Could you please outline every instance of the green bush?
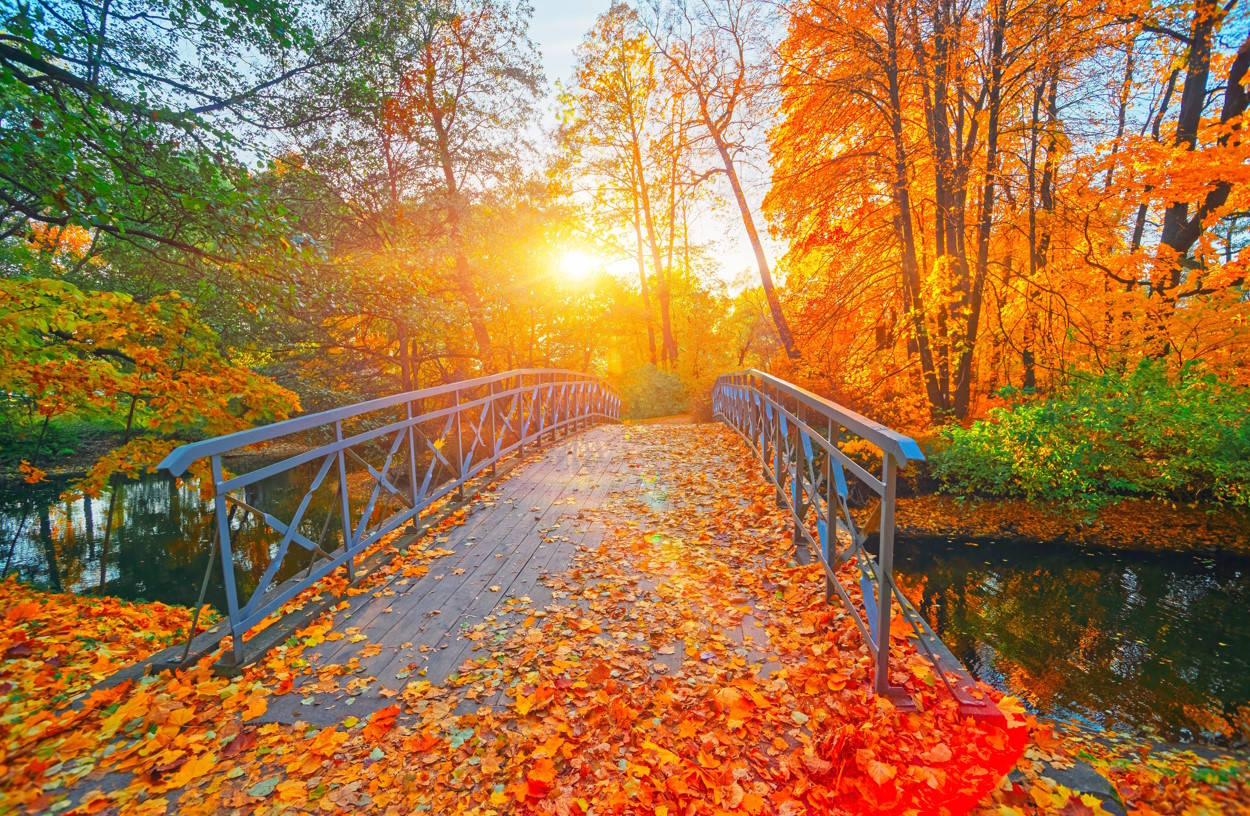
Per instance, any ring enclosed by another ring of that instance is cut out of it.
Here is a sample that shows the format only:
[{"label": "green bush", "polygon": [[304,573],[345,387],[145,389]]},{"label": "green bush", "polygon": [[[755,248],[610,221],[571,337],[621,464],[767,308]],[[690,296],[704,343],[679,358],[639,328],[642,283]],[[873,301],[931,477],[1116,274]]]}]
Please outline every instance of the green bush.
[{"label": "green bush", "polygon": [[1163,364],[1146,360],[1132,372],[1079,381],[1060,394],[991,411],[989,417],[965,429],[956,426],[942,430],[928,468],[945,492],[1097,504],[1115,496],[1149,496],[1250,505],[1250,390],[1225,382],[1193,365],[1170,377]]},{"label": "green bush", "polygon": [[677,374],[660,370],[653,365],[648,365],[626,372],[622,392],[626,416],[631,419],[643,419],[682,413],[686,408],[686,394],[684,385]]}]

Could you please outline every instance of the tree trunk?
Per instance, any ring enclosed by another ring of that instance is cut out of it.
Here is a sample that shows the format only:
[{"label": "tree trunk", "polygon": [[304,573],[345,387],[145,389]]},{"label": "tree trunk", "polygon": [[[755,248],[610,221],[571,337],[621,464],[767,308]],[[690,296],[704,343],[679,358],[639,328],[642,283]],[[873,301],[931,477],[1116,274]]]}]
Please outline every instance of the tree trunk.
[{"label": "tree trunk", "polygon": [[650,364],[654,366],[658,364],[655,328],[653,323],[645,265],[641,226],[641,218],[637,190],[633,193],[634,212],[633,223],[636,235],[636,256],[640,281],[640,290],[646,317],[646,323]]},{"label": "tree trunk", "polygon": [[[1205,100],[1213,31],[1218,13],[1213,0],[1200,0],[1190,41],[1192,45],[1177,127],[1176,146],[1185,145],[1190,150],[1195,149],[1198,129]],[[1166,212],[1160,243],[1170,248],[1175,254],[1166,278],[1157,275],[1159,282],[1173,289],[1180,285],[1183,259],[1201,236],[1205,218],[1225,204],[1232,190],[1232,182],[1222,181],[1208,192],[1191,218],[1187,202],[1174,202]],[[1247,35],[1229,68],[1220,120],[1223,125],[1245,112],[1250,98],[1242,84],[1250,68],[1250,35]],[[1229,133],[1225,133],[1217,140],[1220,146],[1226,145]]]},{"label": "tree trunk", "polygon": [[[1029,276],[1025,283],[1025,311],[1023,347],[1020,358],[1024,369],[1022,386],[1026,389],[1036,389],[1036,354],[1035,345],[1037,333],[1036,302],[1039,293],[1033,284],[1037,275],[1047,264],[1050,239],[1049,225],[1039,230],[1038,224],[1039,198],[1041,211],[1049,216],[1054,210],[1053,184],[1057,145],[1057,100],[1058,66],[1055,65],[1035,88],[1032,109],[1029,162],[1027,169],[1028,198],[1029,262]],[[1046,130],[1048,137],[1040,184],[1037,177],[1037,157],[1041,136],[1040,104],[1044,94],[1047,99]]]},{"label": "tree trunk", "polygon": [[970,407],[973,366],[978,334],[983,291],[988,271],[989,244],[992,231],[996,192],[995,178],[998,172],[998,137],[1002,90],[1004,41],[1006,22],[1006,0],[996,3],[991,35],[991,68],[986,139],[986,163],[978,225],[976,265],[965,305],[968,314],[966,331],[957,362],[954,402],[955,415],[960,419],[967,418]]},{"label": "tree trunk", "polygon": [[[1172,70],[1169,77],[1168,84],[1151,127],[1152,138],[1157,142],[1161,141],[1161,128],[1174,93],[1175,87],[1179,74],[1179,68]],[[1141,247],[1144,235],[1144,229],[1149,210],[1149,204],[1144,200],[1139,206],[1135,222],[1135,226],[1130,245],[1130,251],[1135,252]],[[1154,187],[1147,185],[1143,191],[1143,196],[1148,195]]]},{"label": "tree trunk", "polygon": [[652,259],[660,310],[663,347],[662,358],[667,368],[675,364],[677,357],[677,349],[672,330],[670,308],[670,293],[651,207],[650,194],[645,177],[640,148],[636,137],[632,144],[634,165],[638,184],[636,198],[641,204],[649,247]]},{"label": "tree trunk", "polygon": [[[435,114],[432,119],[436,137],[439,160],[443,171],[447,194],[446,213],[454,257],[456,283],[465,304],[479,357],[486,373],[494,373],[495,367],[491,338],[483,312],[483,305],[474,282],[464,243],[462,217],[464,202],[458,187],[448,134],[441,115]],[[435,101],[433,87],[427,81],[427,92],[432,108]]]},{"label": "tree trunk", "polygon": [[[1135,39],[1131,39],[1126,50],[1126,60],[1124,76],[1121,84],[1117,114],[1117,125],[1116,134],[1113,140],[1109,158],[1113,158],[1118,152],[1126,129],[1127,119],[1127,112],[1132,94],[1135,63]],[[1104,191],[1110,191],[1114,176],[1114,164],[1107,171],[1104,186]]]},{"label": "tree trunk", "polygon": [[771,315],[781,342],[789,359],[799,359],[800,354],[781,306],[757,229],[733,162],[726,145],[701,99],[700,104],[703,119],[711,134],[720,155],[742,218],[746,233],[751,245]]},{"label": "tree trunk", "polygon": [[916,349],[920,358],[922,375],[930,405],[930,415],[936,422],[944,419],[949,407],[945,394],[939,385],[929,340],[919,273],[912,221],[906,150],[903,134],[901,96],[899,81],[897,3],[890,0],[886,4],[887,62],[886,68],[890,97],[890,123],[894,152],[894,200],[896,208],[895,225],[902,252],[902,265],[903,287],[908,309],[911,314],[916,338]]},{"label": "tree trunk", "polygon": [[[1186,74],[1183,86],[1174,145],[1191,151],[1196,147],[1197,135],[1206,101],[1208,77],[1210,72],[1211,40],[1219,15],[1216,0],[1196,0],[1186,63]],[[1177,258],[1153,277],[1152,286],[1156,294],[1178,286],[1181,278],[1182,259],[1193,242],[1184,242],[1181,235],[1188,223],[1189,203],[1182,201],[1171,202],[1165,212],[1160,243],[1174,251]]]}]

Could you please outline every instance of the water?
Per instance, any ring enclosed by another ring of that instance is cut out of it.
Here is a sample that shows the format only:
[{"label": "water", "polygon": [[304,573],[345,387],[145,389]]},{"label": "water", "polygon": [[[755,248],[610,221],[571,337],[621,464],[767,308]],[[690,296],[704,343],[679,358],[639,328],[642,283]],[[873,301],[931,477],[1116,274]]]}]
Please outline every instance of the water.
[{"label": "water", "polygon": [[1130,552],[1056,545],[1032,545],[906,538],[896,547],[895,568],[901,586],[952,651],[978,678],[1018,696],[1036,712],[1089,729],[1112,729],[1174,742],[1200,741],[1243,746],[1250,742],[1250,560],[1228,556],[1214,557]]},{"label": "water", "polygon": [[[59,497],[69,484],[55,480],[35,485],[9,484],[0,490],[0,568],[28,582],[54,590],[81,593],[100,592],[102,570],[106,594],[128,599],[194,606],[198,599],[211,547],[212,503],[200,495],[199,484],[191,478],[182,482],[155,474],[133,481],[120,481],[100,498],[65,501]],[[275,555],[279,536],[254,516],[233,517],[234,576],[242,598],[248,597]],[[284,519],[291,518],[317,466],[317,462],[274,476],[245,490],[247,504]],[[316,541],[326,528],[325,548],[328,552],[342,545],[341,519],[331,479],[314,496],[299,529]],[[309,555],[298,546],[292,546],[276,577],[279,582],[308,565]],[[206,600],[221,612],[227,607],[222,572],[217,563],[210,578]],[[109,526],[109,503],[113,503],[112,522]]]},{"label": "water", "polygon": [[[904,538],[896,547],[896,571],[900,584],[951,649],[979,678],[1019,697],[1041,714],[1092,729],[1115,729],[1163,739],[1243,745],[1250,741],[1250,559],[1127,552],[1071,547]],[[199,495],[198,484],[154,476],[119,484],[105,558],[105,530],[110,497],[66,502],[58,499],[66,484],[10,485],[0,491],[0,567],[40,586],[71,592],[99,592],[101,569],[109,595],[194,606],[210,551],[210,504]],[[256,521],[235,522],[236,580],[246,598],[273,556],[277,536]],[[246,502],[281,518],[290,518],[316,463],[247,488]],[[327,529],[326,550],[341,545],[341,523],[330,484],[315,495],[300,529],[314,541]],[[294,546],[278,574],[279,581],[307,565],[308,554]],[[207,598],[219,610],[226,608],[221,569],[215,565]]]}]

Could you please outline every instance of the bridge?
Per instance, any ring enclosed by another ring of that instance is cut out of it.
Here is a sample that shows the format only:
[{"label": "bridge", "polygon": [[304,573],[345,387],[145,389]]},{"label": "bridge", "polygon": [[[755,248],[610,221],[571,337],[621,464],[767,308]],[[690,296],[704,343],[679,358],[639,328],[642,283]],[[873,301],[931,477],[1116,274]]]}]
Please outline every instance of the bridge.
[{"label": "bridge", "polygon": [[[216,650],[225,635],[230,643],[222,672],[254,663],[316,619],[307,683],[315,682],[317,667],[348,666],[363,681],[311,706],[275,706],[266,716],[274,722],[331,722],[385,707],[409,679],[441,685],[502,647],[511,615],[532,620],[552,604],[566,612],[594,597],[597,585],[573,568],[579,553],[615,548],[614,530],[606,512],[626,498],[640,502],[642,516],[684,503],[698,512],[749,505],[752,498],[703,473],[670,480],[673,464],[640,427],[620,424],[621,398],[596,376],[566,370],[524,369],[369,401],[179,447],[159,467],[176,477],[195,470],[212,483],[216,534],[208,571],[221,570],[226,599],[225,620],[193,643],[196,654]],[[898,589],[894,580],[895,500],[900,470],[924,457],[914,440],[783,380],[755,370],[720,377],[713,390],[714,417],[740,439],[686,433],[683,445],[744,445],[755,473],[741,476],[767,489],[788,520],[790,547],[772,557],[823,568],[825,601],[849,617],[870,657],[873,690],[906,708],[912,700],[892,679],[905,660],[921,654],[964,715],[999,721],[1002,716]],[[747,596],[728,634],[741,658],[764,675],[775,670],[761,611]],[[674,632],[650,632],[655,672],[677,674],[700,654]],[[662,575],[629,576],[628,608],[666,591]],[[483,688],[498,703],[507,690]],[[701,555],[715,557],[715,539]],[[476,694],[462,706],[488,699]]]}]

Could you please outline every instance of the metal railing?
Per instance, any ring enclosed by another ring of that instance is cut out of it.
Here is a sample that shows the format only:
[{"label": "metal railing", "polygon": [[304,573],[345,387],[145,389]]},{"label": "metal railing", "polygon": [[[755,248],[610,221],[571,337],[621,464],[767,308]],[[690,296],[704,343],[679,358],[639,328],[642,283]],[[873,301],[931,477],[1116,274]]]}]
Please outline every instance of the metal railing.
[{"label": "metal railing", "polygon": [[[969,694],[957,692],[945,675],[957,668],[934,654],[931,645],[945,653],[945,649],[895,584],[893,574],[897,473],[912,461],[923,461],[923,454],[913,439],[797,386],[753,369],[720,377],[713,388],[713,414],[738,432],[760,458],[764,477],[776,486],[778,505],[788,511],[794,522],[793,541],[797,551],[805,548],[819,560],[826,575],[826,599],[839,598],[862,633],[875,662],[874,685],[876,693],[900,699],[906,695],[889,683],[889,649],[893,598],[897,598],[902,613],[915,630],[920,645],[941,680],[962,705],[979,705]],[[835,573],[838,567],[854,558],[859,569],[863,616]],[[857,500],[863,491],[853,492],[847,474],[868,490],[868,506]],[[864,547],[876,531],[879,549],[875,558]],[[852,514],[853,503],[860,509],[858,526]],[[880,476],[869,471],[880,459]],[[855,439],[868,443],[847,448]],[[892,590],[882,594],[882,581]]]},{"label": "metal railing", "polygon": [[[214,492],[215,544],[220,552],[235,662],[243,663],[243,634],[299,593],[344,564],[349,580],[354,580],[354,557],[453,491],[463,492],[464,484],[513,453],[523,456],[526,448],[599,422],[619,420],[620,398],[612,388],[595,376],[557,369],[525,369],[386,397],[178,447],[158,467],[179,477],[196,461],[208,459]],[[307,565],[286,558],[293,543],[307,553]],[[293,480],[307,481],[307,488],[290,486]]]}]

